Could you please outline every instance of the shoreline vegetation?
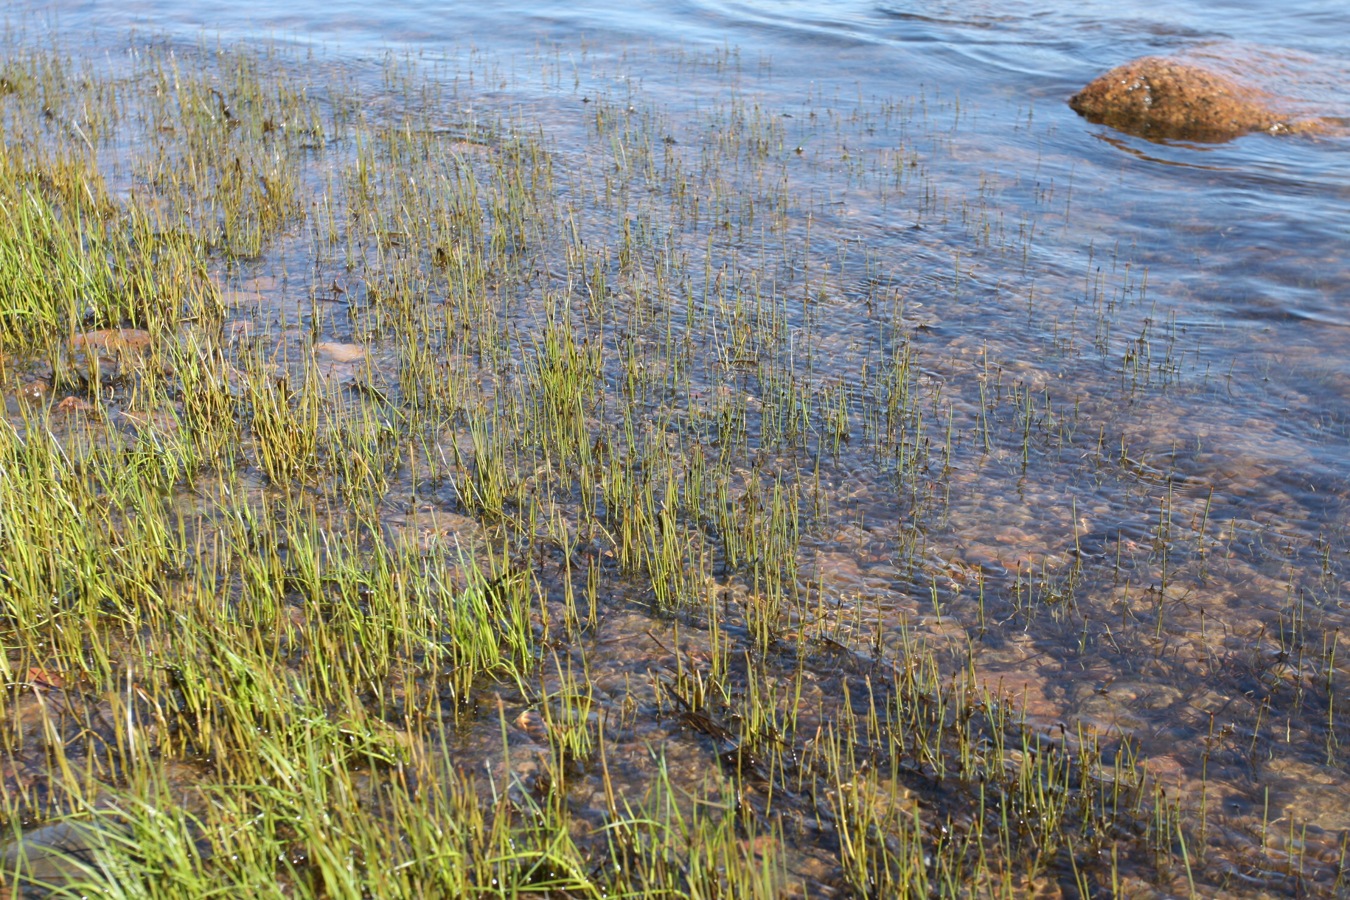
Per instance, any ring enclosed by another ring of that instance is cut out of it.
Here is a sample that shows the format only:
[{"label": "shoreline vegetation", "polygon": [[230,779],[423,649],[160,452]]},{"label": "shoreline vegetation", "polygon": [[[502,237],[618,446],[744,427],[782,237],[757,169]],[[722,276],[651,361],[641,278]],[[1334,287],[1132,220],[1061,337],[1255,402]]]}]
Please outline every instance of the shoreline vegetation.
[{"label": "shoreline vegetation", "polygon": [[[1342,765],[1344,639],[1291,597],[1281,625],[1233,651],[1260,666],[1251,695],[1219,695],[1194,746],[1176,748],[1200,776],[1180,792],[1127,730],[1028,718],[1028,688],[980,669],[978,646],[1054,634],[1068,657],[1106,638],[1167,661],[1194,572],[1242,554],[1248,536],[1211,527],[1204,497],[1144,508],[1157,528],[1088,544],[1069,517],[1063,542],[1021,554],[1005,567],[932,554],[924,534],[944,529],[970,455],[1022,473],[1051,457],[1095,460],[1100,473],[1142,465],[1089,428],[1078,405],[994,369],[949,389],[916,344],[930,313],[894,286],[886,261],[828,231],[778,168],[802,157],[777,114],[734,98],[705,114],[717,127],[683,129],[636,96],[584,97],[585,142],[561,150],[523,113],[462,115],[477,86],[389,59],[372,85],[337,63],[285,47],[172,49],[152,42],[85,58],[9,38],[0,65],[0,387],[8,413],[0,428],[0,860],[10,897],[771,897],[1334,896],[1345,890],[1346,838],[1270,809],[1234,813],[1208,778],[1275,757]],[[918,147],[960,108],[933,101],[881,111],[916,138],[881,161],[831,160],[840,176],[873,187],[917,222],[957,222],[983,251],[1025,268],[1032,230],[948,201]],[[871,501],[891,510],[884,555],[912,615],[885,611],[839,590],[819,548],[868,554]],[[1120,358],[1119,389],[1146,392],[1181,378],[1163,334]],[[671,63],[730,78],[740,62],[724,52]],[[1109,627],[1084,585],[1125,585]],[[827,321],[848,290],[856,317],[839,345]],[[942,290],[969,293],[959,254]],[[1342,561],[1327,550],[1328,584]]]}]

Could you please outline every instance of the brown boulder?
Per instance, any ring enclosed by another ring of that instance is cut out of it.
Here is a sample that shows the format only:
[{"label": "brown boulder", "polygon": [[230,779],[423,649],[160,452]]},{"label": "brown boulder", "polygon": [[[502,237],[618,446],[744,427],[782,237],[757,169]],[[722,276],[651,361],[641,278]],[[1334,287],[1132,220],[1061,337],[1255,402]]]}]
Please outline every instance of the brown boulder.
[{"label": "brown boulder", "polygon": [[1229,78],[1200,67],[1160,57],[1144,57],[1118,67],[1095,79],[1068,101],[1071,107],[1089,120],[1150,139],[1179,139],[1214,142],[1227,140],[1251,131],[1283,132],[1311,130],[1314,126],[1307,122],[1289,122],[1269,105],[1270,97],[1262,91],[1243,85]]}]

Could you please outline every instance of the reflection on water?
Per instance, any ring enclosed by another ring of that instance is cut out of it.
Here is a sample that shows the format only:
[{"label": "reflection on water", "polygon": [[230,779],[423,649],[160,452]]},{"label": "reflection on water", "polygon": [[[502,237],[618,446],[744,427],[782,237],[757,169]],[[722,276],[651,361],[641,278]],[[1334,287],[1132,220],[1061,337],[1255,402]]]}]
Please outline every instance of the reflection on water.
[{"label": "reflection on water", "polygon": [[[916,638],[946,649],[1012,695],[1038,727],[1079,721],[1087,731],[1135,738],[1145,770],[1185,796],[1206,776],[1219,800],[1211,840],[1252,841],[1251,820],[1270,810],[1311,826],[1308,840],[1325,850],[1350,826],[1344,723],[1290,710],[1321,683],[1338,692],[1347,672],[1350,487],[1350,281],[1344,255],[1350,211],[1349,137],[1244,138],[1225,145],[1152,144],[1082,122],[1063,103],[1070,91],[1127,56],[1178,52],[1243,73],[1315,115],[1346,115],[1350,99],[1350,20],[1339,3],[1294,2],[1273,22],[1265,3],[1118,4],[786,4],[711,2],[487,6],[449,13],[439,4],[290,4],[180,4],[149,0],[110,11],[97,4],[61,4],[42,14],[69,33],[137,27],[195,42],[199,28],[235,41],[262,32],[324,44],[334,56],[368,62],[386,45],[411,51],[458,89],[458,101],[538,127],[556,144],[564,196],[597,196],[611,161],[595,132],[597,100],[665,136],[664,169],[724,182],[742,206],[693,212],[633,196],[627,218],[667,231],[664,253],[689,260],[710,309],[724,276],[788,323],[783,344],[755,332],[763,321],[726,312],[731,327],[745,328],[746,360],[773,358],[823,397],[837,398],[840,440],[806,460],[775,436],[791,415],[754,366],[735,358],[697,365],[653,408],[714,435],[739,401],[757,461],[810,471],[825,513],[802,536],[800,582],[826,599],[837,637],[857,648],[900,650]],[[651,618],[625,611],[595,635],[610,667],[595,673],[603,702],[619,702],[625,682],[652,669]],[[918,398],[925,429],[872,417],[900,389]],[[697,315],[677,309],[670,320],[697,346],[708,338]],[[1191,750],[1218,729],[1234,730],[1202,757]],[[902,356],[908,381],[889,383]]]}]

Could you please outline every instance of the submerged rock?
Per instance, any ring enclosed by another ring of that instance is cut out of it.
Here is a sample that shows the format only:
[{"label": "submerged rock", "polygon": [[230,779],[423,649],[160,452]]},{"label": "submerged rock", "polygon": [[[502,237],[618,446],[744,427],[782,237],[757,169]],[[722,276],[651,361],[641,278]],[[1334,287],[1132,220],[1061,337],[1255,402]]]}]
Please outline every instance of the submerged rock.
[{"label": "submerged rock", "polygon": [[103,818],[95,820],[64,820],[28,832],[0,849],[0,879],[12,877],[17,883],[54,890],[67,885],[98,879],[104,873],[98,859],[100,849],[115,841],[128,842],[131,838],[130,828],[124,824]]},{"label": "submerged rock", "polygon": [[1322,124],[1314,120],[1293,122],[1272,107],[1269,94],[1202,67],[1160,57],[1144,57],[1118,67],[1092,81],[1070,99],[1069,106],[1089,120],[1150,139],[1180,139],[1212,142],[1225,141],[1248,132],[1263,131],[1273,133],[1319,131]]}]

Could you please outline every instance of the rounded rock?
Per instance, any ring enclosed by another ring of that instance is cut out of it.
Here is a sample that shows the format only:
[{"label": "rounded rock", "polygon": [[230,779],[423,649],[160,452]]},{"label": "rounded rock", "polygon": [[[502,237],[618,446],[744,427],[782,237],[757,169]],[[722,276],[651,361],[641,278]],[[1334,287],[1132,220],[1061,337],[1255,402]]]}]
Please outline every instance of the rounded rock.
[{"label": "rounded rock", "polygon": [[1270,104],[1270,98],[1266,93],[1199,66],[1160,57],[1144,57],[1115,68],[1098,77],[1071,98],[1068,105],[1090,121],[1153,140],[1175,139],[1214,142],[1224,141],[1252,131],[1281,132],[1307,130],[1307,123],[1288,123]]}]

